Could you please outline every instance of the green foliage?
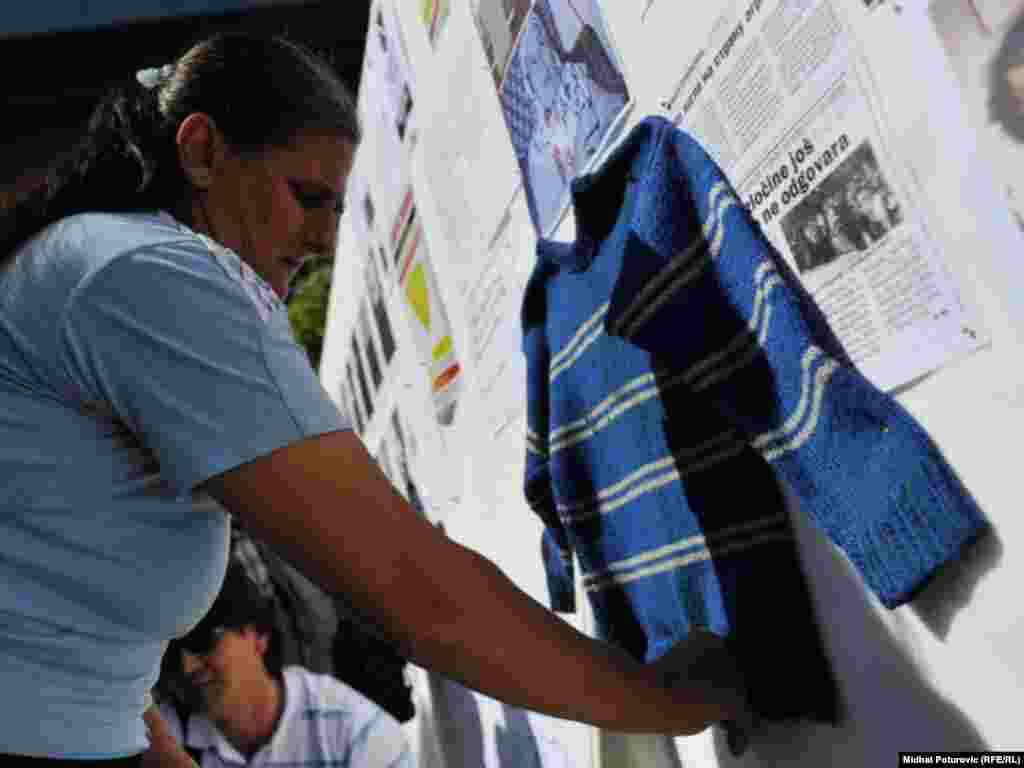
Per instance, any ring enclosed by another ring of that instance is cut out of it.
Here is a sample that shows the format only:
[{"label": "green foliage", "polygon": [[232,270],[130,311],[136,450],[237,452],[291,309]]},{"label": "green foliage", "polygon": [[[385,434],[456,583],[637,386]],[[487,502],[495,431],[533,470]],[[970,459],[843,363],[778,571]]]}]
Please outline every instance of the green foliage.
[{"label": "green foliage", "polygon": [[289,318],[293,333],[297,341],[306,349],[311,365],[318,370],[323,344],[333,267],[333,261],[319,263],[309,270],[297,276],[294,283],[294,293],[288,305]]}]

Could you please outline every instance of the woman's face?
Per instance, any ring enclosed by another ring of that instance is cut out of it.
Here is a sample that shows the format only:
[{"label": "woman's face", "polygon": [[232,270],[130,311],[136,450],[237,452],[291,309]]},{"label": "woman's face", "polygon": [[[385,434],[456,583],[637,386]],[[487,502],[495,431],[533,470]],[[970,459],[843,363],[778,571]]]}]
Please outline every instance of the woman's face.
[{"label": "woman's face", "polygon": [[254,152],[236,152],[227,147],[209,184],[198,196],[193,218],[199,229],[234,251],[283,298],[288,292],[289,284],[307,259],[332,255],[348,175],[351,168],[354,151],[352,143],[335,135],[319,133],[301,133],[287,147],[271,147]]}]

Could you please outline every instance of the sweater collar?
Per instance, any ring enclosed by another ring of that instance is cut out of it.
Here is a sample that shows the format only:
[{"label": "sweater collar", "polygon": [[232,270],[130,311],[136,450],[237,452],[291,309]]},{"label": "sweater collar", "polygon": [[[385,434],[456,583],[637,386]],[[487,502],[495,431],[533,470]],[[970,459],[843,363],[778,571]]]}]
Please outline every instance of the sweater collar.
[{"label": "sweater collar", "polygon": [[576,240],[570,244],[541,238],[538,243],[538,253],[541,259],[560,270],[579,272],[587,270],[593,261],[602,242],[610,232],[625,200],[628,184],[643,180],[651,164],[655,150],[674,127],[671,122],[661,117],[654,116],[643,119],[610,154],[600,167],[589,173],[573,179],[570,186],[576,225]]}]

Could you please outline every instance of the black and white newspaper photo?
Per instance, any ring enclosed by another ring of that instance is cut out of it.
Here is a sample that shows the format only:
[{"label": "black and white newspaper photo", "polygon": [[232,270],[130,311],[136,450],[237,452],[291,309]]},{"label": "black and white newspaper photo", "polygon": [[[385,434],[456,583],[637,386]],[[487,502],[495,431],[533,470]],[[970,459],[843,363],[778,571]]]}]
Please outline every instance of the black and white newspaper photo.
[{"label": "black and white newspaper photo", "polygon": [[901,206],[882,173],[870,145],[865,141],[861,146],[851,152],[817,188],[782,217],[781,227],[800,273],[804,274],[852,253],[865,253],[902,222]]}]

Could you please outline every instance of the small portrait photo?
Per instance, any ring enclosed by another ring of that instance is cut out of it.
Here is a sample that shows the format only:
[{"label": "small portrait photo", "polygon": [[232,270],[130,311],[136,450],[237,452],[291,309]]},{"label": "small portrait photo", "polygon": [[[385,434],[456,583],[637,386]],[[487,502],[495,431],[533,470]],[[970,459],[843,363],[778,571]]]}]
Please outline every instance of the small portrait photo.
[{"label": "small portrait photo", "polygon": [[902,209],[890,185],[883,176],[873,150],[867,141],[856,149],[813,191],[783,217],[780,225],[801,274],[812,271],[850,253],[866,251],[882,240],[903,221]]}]

